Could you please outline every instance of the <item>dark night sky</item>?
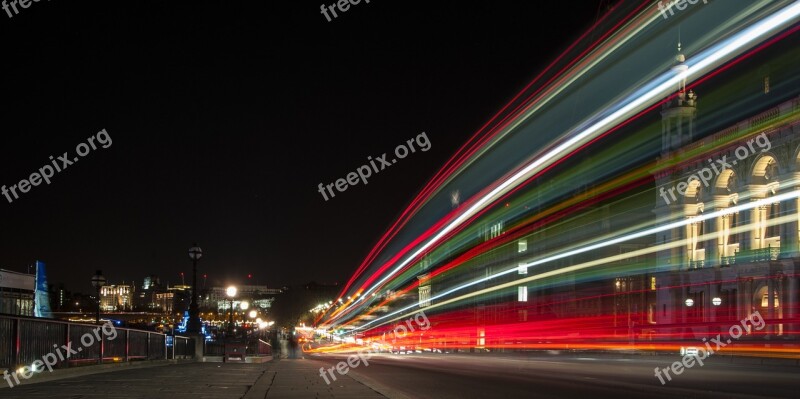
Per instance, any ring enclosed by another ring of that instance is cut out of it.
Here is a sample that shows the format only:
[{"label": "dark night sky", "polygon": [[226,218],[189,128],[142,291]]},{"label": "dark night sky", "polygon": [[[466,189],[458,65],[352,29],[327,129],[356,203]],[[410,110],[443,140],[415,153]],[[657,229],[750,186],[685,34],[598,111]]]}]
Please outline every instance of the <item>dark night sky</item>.
[{"label": "dark night sky", "polygon": [[[2,144],[0,148],[0,185],[12,186],[66,151],[74,158],[76,145],[105,128],[114,142],[108,149],[99,149],[11,203],[0,196],[0,268],[22,271],[37,258],[47,263],[51,283],[65,283],[70,290],[89,291],[89,277],[99,268],[114,283],[155,274],[175,285],[179,272],[192,270],[186,251],[195,240],[206,252],[199,269],[216,283],[239,282],[250,272],[259,283],[275,286],[316,282],[346,281],[381,234],[443,162],[493,114],[596,19],[600,1],[437,1],[401,2],[381,0],[358,4],[330,23],[319,12],[320,1],[281,2],[39,1],[10,19],[0,10],[2,66]],[[385,153],[423,131],[427,132],[433,149],[412,155],[372,177],[368,186],[357,185],[325,203],[315,186],[332,182],[366,162],[367,157]]]}]

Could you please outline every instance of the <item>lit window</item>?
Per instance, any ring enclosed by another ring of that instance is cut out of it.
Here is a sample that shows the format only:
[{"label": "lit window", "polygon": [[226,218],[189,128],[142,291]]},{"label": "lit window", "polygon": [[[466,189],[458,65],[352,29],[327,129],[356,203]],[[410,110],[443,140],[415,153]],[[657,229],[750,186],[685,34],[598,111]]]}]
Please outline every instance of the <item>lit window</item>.
[{"label": "lit window", "polygon": [[518,287],[518,301],[521,302],[527,302],[528,300],[528,293],[527,286],[522,286]]},{"label": "lit window", "polygon": [[502,234],[503,226],[503,222],[501,221],[490,227],[490,234],[489,238],[492,239],[497,237],[501,235]]},{"label": "lit window", "polygon": [[520,263],[518,266],[518,274],[527,274],[527,270],[528,268],[524,263]]},{"label": "lit window", "polygon": [[[766,308],[770,307],[769,306],[769,295],[766,293],[762,295],[761,307]],[[774,295],[774,308],[778,308],[780,305],[777,291]]]}]

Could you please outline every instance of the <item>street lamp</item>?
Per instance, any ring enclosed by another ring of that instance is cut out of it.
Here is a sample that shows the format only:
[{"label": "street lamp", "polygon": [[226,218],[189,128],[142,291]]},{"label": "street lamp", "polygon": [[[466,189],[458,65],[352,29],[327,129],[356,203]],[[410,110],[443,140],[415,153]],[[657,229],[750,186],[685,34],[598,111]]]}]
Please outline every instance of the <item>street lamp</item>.
[{"label": "street lamp", "polygon": [[232,335],[233,331],[233,326],[234,298],[237,294],[237,290],[235,286],[231,286],[226,289],[226,293],[229,298],[230,298],[231,305],[230,312],[230,318],[229,325],[228,329],[230,334]]},{"label": "street lamp", "polygon": [[253,331],[257,330],[258,326],[262,320],[259,316],[259,311],[255,309],[251,309],[248,315],[250,319],[250,326]]},{"label": "street lamp", "polygon": [[92,286],[95,287],[97,293],[97,297],[96,324],[100,324],[100,312],[101,300],[100,296],[101,288],[106,285],[106,278],[102,274],[101,270],[97,270],[95,275],[92,277],[91,282]]},{"label": "street lamp", "polygon": [[189,319],[187,325],[187,333],[192,334],[199,334],[201,331],[201,322],[199,317],[197,283],[197,262],[202,256],[202,249],[195,243],[193,247],[189,249],[189,256],[193,263],[192,296],[189,311]]}]

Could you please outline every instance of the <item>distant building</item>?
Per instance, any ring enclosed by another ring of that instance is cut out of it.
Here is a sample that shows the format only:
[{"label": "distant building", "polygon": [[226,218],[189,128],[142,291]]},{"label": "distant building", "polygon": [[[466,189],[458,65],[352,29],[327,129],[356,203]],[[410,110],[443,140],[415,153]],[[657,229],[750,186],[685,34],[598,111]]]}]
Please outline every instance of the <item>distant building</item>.
[{"label": "distant building", "polygon": [[[270,288],[265,285],[245,285],[237,286],[237,294],[235,298],[235,302],[248,301],[253,308],[266,309],[270,308],[275,296],[281,293],[282,289]],[[213,309],[219,311],[224,311],[230,308],[231,299],[226,294],[227,287],[209,287],[200,298],[200,306],[207,309]]]},{"label": "distant building", "polygon": [[102,287],[100,292],[101,300],[101,309],[106,312],[123,311],[129,311],[133,310],[133,294],[136,288],[132,285],[123,283],[119,285],[107,285]]},{"label": "distant building", "polygon": [[[167,292],[166,288],[162,285],[158,276],[154,275],[151,275],[144,278],[142,284],[133,295],[133,308],[137,311],[156,312],[163,311],[165,307],[163,303],[164,299],[164,295],[159,295]],[[169,308],[172,309],[172,305],[170,304]]]},{"label": "distant building", "polygon": [[155,275],[151,275],[149,276],[144,278],[144,280],[142,286],[142,290],[149,290],[159,288],[161,287],[160,279]]},{"label": "distant building", "polygon": [[155,308],[152,310],[159,312],[167,314],[173,313],[175,309],[175,292],[159,292],[153,294]]},{"label": "distant building", "polygon": [[175,285],[171,287],[168,286],[166,290],[166,294],[172,294],[162,297],[166,300],[171,297],[172,301],[172,310],[167,311],[167,313],[175,312],[176,313],[181,313],[188,310],[191,301],[192,287],[188,285]]},{"label": "distant building", "polygon": [[16,272],[0,269],[0,313],[5,314],[28,316],[34,316],[34,311],[35,307],[34,300],[35,275]]}]

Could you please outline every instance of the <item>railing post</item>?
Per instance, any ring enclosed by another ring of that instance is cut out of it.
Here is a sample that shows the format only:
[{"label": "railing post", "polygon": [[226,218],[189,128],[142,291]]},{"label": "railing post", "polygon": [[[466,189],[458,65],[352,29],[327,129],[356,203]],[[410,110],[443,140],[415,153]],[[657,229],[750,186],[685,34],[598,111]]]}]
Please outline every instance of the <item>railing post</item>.
[{"label": "railing post", "polygon": [[99,351],[98,364],[102,364],[103,363],[104,347],[104,341],[101,336],[101,338],[99,341]]},{"label": "railing post", "polygon": [[13,341],[13,359],[14,363],[13,365],[15,369],[20,365],[20,357],[21,345],[20,330],[21,318],[15,318],[14,332]]},{"label": "railing post", "polygon": [[150,360],[150,338],[150,334],[151,333],[147,332],[146,339],[147,343],[146,348],[146,357],[145,355],[146,360]]},{"label": "railing post", "polygon": [[125,361],[126,363],[130,362],[130,330],[125,330]]},{"label": "railing post", "polygon": [[[71,325],[70,323],[66,323],[66,330],[65,339],[64,341],[67,346],[69,346],[70,340]],[[65,368],[69,368],[69,361],[67,360],[63,362]]]}]

